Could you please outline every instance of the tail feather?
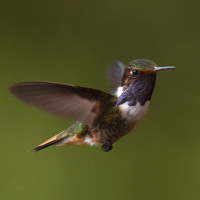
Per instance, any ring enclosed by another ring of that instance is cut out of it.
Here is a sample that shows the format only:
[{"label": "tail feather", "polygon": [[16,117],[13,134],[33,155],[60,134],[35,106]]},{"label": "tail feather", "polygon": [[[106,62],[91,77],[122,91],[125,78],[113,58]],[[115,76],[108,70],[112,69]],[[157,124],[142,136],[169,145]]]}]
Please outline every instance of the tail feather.
[{"label": "tail feather", "polygon": [[42,143],[34,148],[33,149],[34,151],[38,151],[43,149],[49,146],[57,144],[61,142],[67,138],[68,137],[70,136],[60,137],[63,132],[59,134],[54,136],[51,138]]},{"label": "tail feather", "polygon": [[39,145],[32,149],[35,151],[39,151],[49,146],[53,145],[57,143],[57,141],[53,141],[46,144],[42,145]]}]

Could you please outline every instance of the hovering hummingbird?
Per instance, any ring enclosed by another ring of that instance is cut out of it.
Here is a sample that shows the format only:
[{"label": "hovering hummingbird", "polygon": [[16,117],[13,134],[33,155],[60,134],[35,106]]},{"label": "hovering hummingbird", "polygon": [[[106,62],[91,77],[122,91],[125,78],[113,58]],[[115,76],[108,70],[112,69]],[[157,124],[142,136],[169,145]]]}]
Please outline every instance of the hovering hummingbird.
[{"label": "hovering hummingbird", "polygon": [[17,97],[27,103],[51,112],[60,116],[74,118],[78,120],[72,126],[37,146],[33,150],[37,151],[42,149],[51,145],[56,145],[61,146],[69,144],[84,145],[82,144],[95,145],[102,145],[102,149],[107,152],[113,148],[113,143],[120,139],[123,136],[130,132],[145,115],[148,109],[151,98],[155,85],[157,72],[163,70],[174,69],[174,66],[159,67],[152,61],[144,59],[137,59],[129,63],[126,68],[123,63],[117,61],[110,66],[107,71],[110,78],[110,83],[116,88],[110,93],[106,93],[95,89],[77,86],[56,83],[42,82],[22,82],[10,87],[10,91]]}]

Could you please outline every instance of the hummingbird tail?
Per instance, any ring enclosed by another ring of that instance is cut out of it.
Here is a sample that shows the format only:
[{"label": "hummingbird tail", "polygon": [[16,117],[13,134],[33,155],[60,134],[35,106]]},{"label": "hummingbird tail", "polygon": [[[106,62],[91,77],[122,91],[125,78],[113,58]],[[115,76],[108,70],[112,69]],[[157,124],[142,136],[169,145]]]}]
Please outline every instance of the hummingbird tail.
[{"label": "hummingbird tail", "polygon": [[34,151],[38,151],[43,149],[49,146],[54,145],[61,143],[62,143],[63,140],[65,140],[71,136],[67,135],[64,137],[62,137],[63,133],[62,131],[60,134],[56,135],[51,138],[40,144],[34,148],[33,149]]}]

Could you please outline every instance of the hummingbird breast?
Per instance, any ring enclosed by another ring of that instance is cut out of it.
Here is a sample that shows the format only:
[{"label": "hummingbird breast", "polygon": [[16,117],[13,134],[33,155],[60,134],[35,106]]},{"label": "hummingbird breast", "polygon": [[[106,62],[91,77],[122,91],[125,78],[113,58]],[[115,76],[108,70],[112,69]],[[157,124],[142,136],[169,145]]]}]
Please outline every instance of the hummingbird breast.
[{"label": "hummingbird breast", "polygon": [[142,120],[146,113],[148,109],[150,100],[154,89],[156,78],[156,74],[153,73],[151,74],[144,75],[134,81],[130,84],[125,87],[121,86],[117,88],[116,94],[118,98],[115,107],[111,108],[110,112],[105,115],[97,128],[89,130],[90,137],[92,138],[92,142],[88,142],[88,137],[86,142],[90,144],[96,144],[105,143],[107,140],[113,143],[132,130],[140,120]]},{"label": "hummingbird breast", "polygon": [[128,122],[126,123],[132,124],[136,123],[143,119],[145,115],[147,112],[149,105],[150,101],[145,101],[147,102],[143,105],[142,105],[138,102],[135,104],[137,105],[131,106],[127,103],[129,102],[126,102],[120,105],[119,108],[123,118]]}]

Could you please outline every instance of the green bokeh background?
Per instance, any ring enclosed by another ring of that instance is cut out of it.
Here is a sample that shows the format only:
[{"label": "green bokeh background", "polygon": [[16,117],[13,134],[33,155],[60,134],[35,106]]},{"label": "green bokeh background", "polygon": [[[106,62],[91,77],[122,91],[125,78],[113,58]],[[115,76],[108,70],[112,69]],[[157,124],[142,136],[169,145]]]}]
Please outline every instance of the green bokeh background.
[{"label": "green bokeh background", "polygon": [[[80,199],[111,200],[200,200],[200,130],[199,126],[200,114],[200,75],[199,71],[200,33],[200,4],[198,0],[173,0],[163,1],[155,0],[83,1],[79,0],[69,1],[29,1],[22,0],[14,1],[9,0],[0,2],[0,118],[1,137],[0,144],[1,159],[0,168],[0,199],[9,200],[33,200],[37,199],[58,200],[65,199],[76,200]],[[155,90],[147,116],[134,132],[118,141],[111,152],[105,153],[98,147],[81,146],[51,147],[35,154],[30,151],[33,147],[68,127],[74,121],[62,119],[24,104],[10,94],[7,89],[11,85],[17,82],[32,80],[60,82],[97,88],[108,92],[105,76],[105,65],[114,60],[122,60],[125,64],[136,58],[144,58],[152,60],[161,66],[172,65],[178,67],[173,71],[159,72]]]}]

